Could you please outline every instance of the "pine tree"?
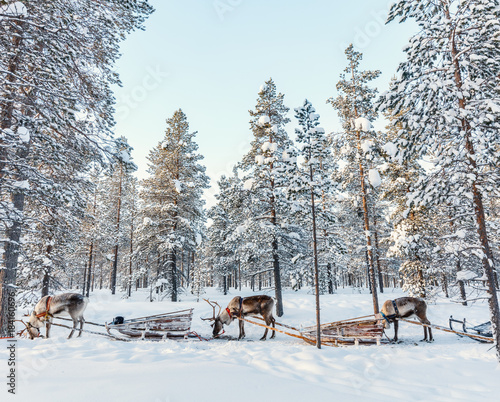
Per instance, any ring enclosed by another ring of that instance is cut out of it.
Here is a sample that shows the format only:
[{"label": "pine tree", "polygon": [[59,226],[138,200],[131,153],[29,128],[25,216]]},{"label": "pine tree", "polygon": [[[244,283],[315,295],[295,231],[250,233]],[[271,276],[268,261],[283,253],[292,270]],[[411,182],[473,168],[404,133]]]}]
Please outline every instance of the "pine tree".
[{"label": "pine tree", "polygon": [[197,153],[198,146],[194,141],[197,132],[189,132],[189,125],[185,114],[179,108],[168,121],[164,139],[148,155],[149,165],[148,173],[150,177],[142,181],[143,221],[139,228],[140,236],[137,240],[139,248],[143,249],[151,256],[155,255],[159,263],[159,281],[168,284],[168,291],[172,301],[177,301],[179,290],[179,273],[177,264],[182,251],[194,252],[197,247],[197,238],[202,235],[205,218],[203,207],[202,193],[204,189],[208,187],[208,178],[205,174],[205,168],[198,162],[204,158]]},{"label": "pine tree", "polygon": [[[60,0],[49,1],[33,0],[13,11],[10,3],[2,2],[0,25],[0,198],[1,205],[0,218],[4,224],[2,234],[4,240],[3,257],[0,273],[1,293],[0,334],[6,334],[7,289],[15,288],[23,225],[30,225],[25,219],[26,196],[42,201],[51,182],[50,175],[41,174],[36,164],[30,163],[41,150],[48,151],[46,162],[79,163],[90,156],[97,159],[102,156],[102,143],[105,137],[110,135],[113,122],[113,98],[110,85],[119,81],[111,68],[118,55],[118,44],[127,33],[139,27],[152,9],[145,1],[101,2],[83,1],[68,2]],[[71,189],[75,194],[79,190],[76,186]]]},{"label": "pine tree", "polygon": [[487,226],[487,215],[485,208],[489,196],[497,194],[500,177],[498,143],[500,139],[500,128],[498,92],[500,77],[497,59],[500,49],[498,37],[500,30],[500,10],[498,1],[482,0],[461,1],[455,0],[432,1],[400,0],[391,9],[388,20],[414,18],[421,28],[420,32],[410,39],[410,43],[405,50],[407,54],[407,61],[399,65],[400,77],[394,81],[389,92],[382,97],[380,104],[381,108],[390,110],[393,116],[402,115],[397,119],[403,126],[398,135],[406,158],[421,158],[429,154],[433,156],[433,174],[418,182],[410,198],[412,205],[446,204],[455,205],[468,199],[476,222],[477,234],[475,248],[488,282],[489,306],[494,338],[497,346],[497,356],[500,361],[500,314],[494,276],[494,263]]},{"label": "pine tree", "polygon": [[[125,186],[132,182],[131,175],[138,168],[131,159],[131,152],[133,148],[128,145],[127,141],[123,136],[115,140],[115,147],[114,154],[116,161],[116,166],[111,165],[112,170],[110,176],[111,184],[113,188],[109,193],[113,207],[115,227],[113,238],[116,240],[113,249],[113,264],[111,272],[111,278],[110,282],[111,294],[115,294],[116,290],[118,259],[118,254],[120,242],[123,238],[123,225],[121,221],[122,215],[122,202],[126,190]],[[128,237],[128,230],[125,236]]]},{"label": "pine tree", "polygon": [[319,208],[320,201],[332,192],[332,184],[328,173],[322,166],[330,159],[330,151],[324,129],[319,126],[319,116],[310,102],[306,99],[303,106],[295,109],[295,116],[298,120],[300,128],[296,129],[298,154],[303,160],[302,166],[293,169],[296,173],[292,178],[289,193],[294,199],[301,198],[306,207],[302,212],[310,217],[311,227],[314,270],[314,280],[316,300],[316,323],[317,327],[316,346],[321,349],[320,314],[320,282],[318,248],[319,228],[323,228],[324,233],[328,231],[328,224],[334,221],[333,215],[329,211]]},{"label": "pine tree", "polygon": [[361,208],[363,219],[363,228],[366,240],[366,250],[371,291],[373,299],[374,313],[379,313],[375,271],[374,234],[370,222],[370,215],[372,214],[369,196],[369,185],[377,186],[379,181],[379,174],[377,170],[368,170],[367,161],[370,155],[374,134],[371,129],[371,123],[377,116],[373,106],[373,100],[376,95],[377,91],[368,87],[367,83],[380,75],[380,71],[359,71],[358,67],[362,58],[362,54],[354,50],[351,44],[345,51],[348,61],[348,65],[337,84],[337,89],[341,94],[336,98],[331,98],[327,101],[337,110],[343,124],[344,131],[337,140],[340,149],[344,148],[347,152],[344,158],[348,158],[352,169],[357,169],[357,181],[349,183],[351,188],[361,204]]},{"label": "pine tree", "polygon": [[274,276],[275,296],[277,301],[276,312],[279,317],[283,315],[282,289],[280,261],[280,237],[284,236],[280,219],[286,206],[286,199],[283,189],[286,184],[286,171],[282,153],[292,146],[284,127],[290,120],[285,116],[289,110],[284,104],[284,95],[276,92],[276,86],[273,80],[269,79],[261,88],[254,111],[249,111],[251,117],[250,124],[254,137],[249,151],[238,166],[245,172],[244,181],[250,181],[254,202],[254,215],[253,221],[258,227],[259,236],[270,242],[270,251]]},{"label": "pine tree", "polygon": [[245,219],[245,215],[248,211],[248,205],[245,205],[245,196],[248,193],[243,188],[241,180],[236,174],[229,178],[222,176],[218,182],[219,192],[216,196],[217,204],[208,210],[208,216],[213,222],[207,230],[207,242],[206,251],[209,263],[213,269],[221,278],[223,293],[227,295],[228,289],[228,280],[232,272],[235,272],[236,268],[240,263],[240,248],[242,244],[239,240],[238,232]]}]

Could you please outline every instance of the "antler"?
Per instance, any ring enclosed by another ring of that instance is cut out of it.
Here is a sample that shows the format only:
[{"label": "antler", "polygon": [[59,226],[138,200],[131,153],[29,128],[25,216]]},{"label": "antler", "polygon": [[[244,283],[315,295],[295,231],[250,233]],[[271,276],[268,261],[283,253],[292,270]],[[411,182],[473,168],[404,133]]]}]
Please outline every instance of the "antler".
[{"label": "antler", "polygon": [[29,328],[27,324],[22,320],[14,320],[22,323],[25,325],[25,328],[18,332],[17,333],[18,336],[21,337],[22,337],[24,332],[26,331],[29,332]]},{"label": "antler", "polygon": [[200,319],[204,320],[215,321],[216,317],[215,310],[216,305],[219,309],[219,311],[217,315],[219,315],[221,311],[221,309],[220,305],[216,302],[211,302],[207,299],[202,299],[205,300],[213,309],[213,317],[203,318]]}]

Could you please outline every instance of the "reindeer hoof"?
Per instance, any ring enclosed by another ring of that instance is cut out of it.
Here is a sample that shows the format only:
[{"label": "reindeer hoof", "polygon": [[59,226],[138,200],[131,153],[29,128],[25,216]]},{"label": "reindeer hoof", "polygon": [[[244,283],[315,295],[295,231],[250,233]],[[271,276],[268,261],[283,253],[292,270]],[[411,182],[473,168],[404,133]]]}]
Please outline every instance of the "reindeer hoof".
[{"label": "reindeer hoof", "polygon": [[266,337],[264,337],[260,338],[261,341],[265,341],[266,339]]}]

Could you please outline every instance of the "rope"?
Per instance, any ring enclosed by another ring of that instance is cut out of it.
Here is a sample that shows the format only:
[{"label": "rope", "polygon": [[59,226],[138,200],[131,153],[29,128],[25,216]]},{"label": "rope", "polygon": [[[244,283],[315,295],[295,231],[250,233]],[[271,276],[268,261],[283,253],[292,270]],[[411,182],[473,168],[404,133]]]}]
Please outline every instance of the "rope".
[{"label": "rope", "polygon": [[199,334],[194,331],[190,331],[192,332],[188,332],[187,335],[192,335],[197,336],[200,341],[207,341],[207,342],[211,340],[211,339],[204,338],[199,335]]},{"label": "rope", "polygon": [[[241,317],[236,317],[240,320],[245,321],[252,324],[267,328],[280,333],[306,341],[306,342],[311,344],[315,344],[315,340],[305,337],[301,335],[294,334],[284,331],[278,329],[274,327],[272,327],[246,319]],[[331,343],[327,343],[321,342],[322,345],[329,346],[333,346],[337,347],[338,346]],[[279,325],[283,326],[285,325],[281,324]]]},{"label": "rope", "polygon": [[[87,321],[85,321],[85,324],[88,324],[101,327],[107,327],[103,324],[100,324]],[[68,321],[72,321],[74,320],[62,317],[54,317],[52,318]]]},{"label": "rope", "polygon": [[[122,338],[115,336],[111,334],[107,334],[94,331],[86,330],[82,329],[81,331],[84,332],[102,336],[126,342],[130,342],[132,340],[128,339]],[[52,325],[58,326],[69,329],[79,331],[81,330],[73,327],[70,327],[62,324],[52,323]]]}]

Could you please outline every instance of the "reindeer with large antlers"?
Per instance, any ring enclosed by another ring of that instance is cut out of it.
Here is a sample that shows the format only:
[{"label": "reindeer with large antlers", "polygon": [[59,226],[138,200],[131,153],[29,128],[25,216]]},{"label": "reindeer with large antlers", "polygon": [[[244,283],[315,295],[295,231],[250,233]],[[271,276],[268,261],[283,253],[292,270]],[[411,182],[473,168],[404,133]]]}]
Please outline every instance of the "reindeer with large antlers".
[{"label": "reindeer with large antlers", "polygon": [[80,294],[74,293],[65,293],[54,296],[44,296],[36,305],[29,318],[27,325],[28,332],[30,339],[40,336],[40,330],[44,322],[46,327],[46,338],[49,338],[49,333],[53,317],[58,316],[65,313],[70,315],[73,321],[73,328],[67,339],[71,338],[76,328],[77,323],[81,323],[78,337],[81,335],[84,323],[83,313],[88,303],[88,299]]},{"label": "reindeer with large antlers", "polygon": [[[204,320],[214,321],[213,325],[213,338],[217,337],[223,328],[223,325],[228,325],[233,321],[239,317],[243,317],[250,314],[257,314],[261,315],[268,326],[275,326],[275,320],[272,314],[272,312],[274,305],[274,300],[270,297],[266,295],[255,295],[257,296],[243,297],[237,296],[232,299],[226,308],[226,309],[221,312],[221,307],[215,302],[211,302],[205,299],[213,308],[213,317],[207,318],[201,318]],[[239,340],[245,337],[244,324],[244,320],[239,320]],[[261,340],[266,340],[268,329],[267,327]],[[215,309],[216,306],[220,309],[216,318],[215,314]],[[272,331],[271,339],[275,337],[275,330]]]}]

